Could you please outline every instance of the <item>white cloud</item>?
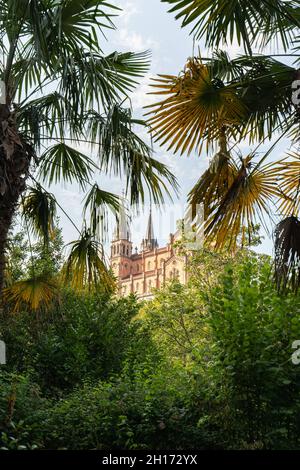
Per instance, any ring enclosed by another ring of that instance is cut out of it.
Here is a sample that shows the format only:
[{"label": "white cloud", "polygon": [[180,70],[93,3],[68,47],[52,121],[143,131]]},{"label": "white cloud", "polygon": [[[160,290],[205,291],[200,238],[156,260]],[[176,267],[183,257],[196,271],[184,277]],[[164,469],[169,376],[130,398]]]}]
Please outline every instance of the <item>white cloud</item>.
[{"label": "white cloud", "polygon": [[118,7],[122,8],[122,11],[118,15],[123,24],[126,25],[131,21],[132,17],[139,13],[139,11],[137,7],[135,2],[129,1],[124,1],[126,2],[119,1],[118,6]]},{"label": "white cloud", "polygon": [[123,48],[132,50],[133,51],[140,51],[148,49],[157,49],[159,46],[158,42],[149,37],[144,37],[140,34],[127,28],[128,27],[123,27],[118,30],[116,34],[116,38],[115,40],[116,44],[117,44]]},{"label": "white cloud", "polygon": [[[133,93],[131,97],[131,102],[134,110],[140,110],[146,106],[151,104],[151,103],[155,102],[155,98],[154,96],[149,94],[154,90],[150,87],[152,74],[148,73],[146,76],[139,80],[140,82],[139,86],[137,88]],[[143,115],[145,112],[146,114],[146,110],[142,110]]]}]

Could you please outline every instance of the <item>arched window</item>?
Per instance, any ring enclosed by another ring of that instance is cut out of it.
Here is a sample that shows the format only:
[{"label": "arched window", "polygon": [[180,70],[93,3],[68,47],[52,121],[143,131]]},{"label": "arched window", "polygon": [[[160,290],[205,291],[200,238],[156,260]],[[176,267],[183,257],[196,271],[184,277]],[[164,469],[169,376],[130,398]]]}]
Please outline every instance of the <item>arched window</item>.
[{"label": "arched window", "polygon": [[122,249],[122,253],[125,254],[125,246],[123,244]]},{"label": "arched window", "polygon": [[126,255],[129,256],[129,251],[128,246],[126,250]]},{"label": "arched window", "polygon": [[139,264],[137,264],[136,269],[137,272],[139,272]]},{"label": "arched window", "polygon": [[148,264],[148,270],[151,270],[151,261],[149,261]]},{"label": "arched window", "polygon": [[117,254],[119,254],[119,244],[117,247]]}]

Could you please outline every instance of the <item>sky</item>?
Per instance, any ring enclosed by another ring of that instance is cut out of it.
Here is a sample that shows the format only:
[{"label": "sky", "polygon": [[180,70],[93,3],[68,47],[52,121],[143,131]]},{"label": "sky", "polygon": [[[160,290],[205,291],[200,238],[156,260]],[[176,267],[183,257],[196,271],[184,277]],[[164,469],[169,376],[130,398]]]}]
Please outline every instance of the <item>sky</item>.
[{"label": "sky", "polygon": [[[107,41],[103,40],[103,50],[108,53],[115,51],[134,51],[138,52],[150,49],[152,53],[151,68],[131,97],[131,101],[135,117],[141,117],[145,114],[144,106],[153,102],[156,98],[149,95],[151,78],[161,73],[173,74],[177,75],[183,68],[187,58],[193,55],[193,51],[199,48],[203,57],[207,52],[201,43],[194,44],[188,29],[180,29],[180,22],[174,20],[174,15],[168,12],[168,5],[158,0],[118,0],[114,3],[123,10],[118,17],[113,20],[118,30],[109,32],[107,36]],[[155,233],[161,246],[166,243],[170,233],[176,231],[176,220],[183,216],[187,195],[208,165],[210,156],[206,154],[186,156],[174,155],[158,145],[154,144],[154,157],[167,164],[178,179],[181,188],[179,198],[174,200],[174,204],[166,200],[166,205],[159,209],[153,207],[153,214]],[[56,187],[54,192],[61,204],[80,228],[82,221],[82,201],[84,196],[74,187]],[[147,218],[149,213],[148,203],[143,211],[132,219],[132,237],[134,247],[139,246],[146,229]],[[120,179],[101,176],[96,179],[101,188],[121,195],[125,185]],[[60,214],[64,237],[66,243],[77,238],[75,229],[64,215]],[[265,233],[265,239],[259,250],[270,254],[272,250],[272,244]],[[229,54],[233,57],[242,52],[240,47],[232,45],[229,50]],[[240,145],[241,150],[249,151],[248,143]],[[276,157],[285,148],[283,143],[276,151]],[[149,142],[149,136],[143,132],[142,137]],[[112,225],[108,232],[112,233]],[[110,246],[108,240],[106,247]]]}]

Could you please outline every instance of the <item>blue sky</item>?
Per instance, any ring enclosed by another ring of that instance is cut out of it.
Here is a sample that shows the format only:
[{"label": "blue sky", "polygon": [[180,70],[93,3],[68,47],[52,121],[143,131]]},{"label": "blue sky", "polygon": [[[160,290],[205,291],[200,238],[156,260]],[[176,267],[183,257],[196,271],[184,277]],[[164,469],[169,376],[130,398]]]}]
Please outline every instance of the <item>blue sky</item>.
[{"label": "blue sky", "polygon": [[[150,48],[152,52],[151,69],[132,96],[132,106],[136,116],[141,117],[144,113],[143,107],[153,102],[156,97],[148,96],[150,79],[159,73],[178,74],[183,67],[188,57],[193,55],[193,50],[199,47],[202,55],[206,55],[207,52],[201,43],[195,45],[187,29],[180,29],[180,22],[174,20],[174,15],[167,12],[169,6],[159,0],[119,0],[115,3],[123,9],[118,18],[115,18],[116,31],[111,31],[107,36],[107,41],[103,40],[103,48],[105,52],[120,51],[142,51]],[[204,154],[200,156],[181,157],[173,154],[155,144],[154,149],[155,157],[168,164],[178,179],[181,187],[180,196],[174,205],[169,205],[159,210],[154,209],[154,220],[156,233],[161,245],[167,242],[169,233],[175,231],[176,219],[182,217],[187,194],[209,163],[209,156]],[[78,188],[72,187],[56,187],[55,192],[60,202],[78,225],[81,226],[82,216],[82,200],[84,195],[78,192]],[[132,233],[134,245],[138,245],[145,231],[149,207],[147,206],[140,216],[134,219]],[[125,184],[120,179],[101,176],[97,178],[100,187],[121,195]],[[64,230],[64,238],[67,243],[76,237],[76,232],[65,216],[61,214],[61,220]],[[259,251],[271,252],[271,241],[266,239]],[[230,56],[235,56],[242,51],[238,46],[230,46],[229,50]],[[285,148],[286,143],[276,150],[276,157]],[[245,151],[249,150],[247,142],[239,147]],[[150,138],[146,133],[141,136],[146,140]]]}]

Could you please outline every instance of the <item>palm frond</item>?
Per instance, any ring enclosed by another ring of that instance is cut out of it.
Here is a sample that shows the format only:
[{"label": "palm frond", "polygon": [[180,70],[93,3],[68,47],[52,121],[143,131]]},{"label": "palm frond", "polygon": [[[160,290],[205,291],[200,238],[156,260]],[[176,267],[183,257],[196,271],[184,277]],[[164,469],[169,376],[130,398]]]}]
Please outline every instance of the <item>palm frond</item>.
[{"label": "palm frond", "polygon": [[81,236],[81,238],[69,244],[71,249],[63,268],[63,275],[64,281],[76,290],[92,290],[101,288],[107,291],[110,291],[114,289],[114,281],[107,269],[104,259],[104,253],[102,244],[93,238],[89,230],[84,230]]},{"label": "palm frond", "polygon": [[232,84],[227,85],[219,79],[213,77],[210,69],[198,58],[192,58],[187,63],[183,73],[179,76],[160,75],[153,87],[160,89],[152,94],[167,95],[166,99],[146,107],[151,109],[149,122],[155,141],[160,141],[162,145],[169,143],[168,150],[181,151],[181,155],[186,151],[189,155],[194,149],[200,154],[204,140],[209,145],[218,138],[220,129],[226,126],[230,126],[241,123],[246,113],[246,107],[238,96],[236,86]]},{"label": "palm frond", "polygon": [[69,54],[62,59],[60,72],[59,93],[66,97],[67,100],[71,102],[73,107],[77,114],[81,115],[88,109],[93,109],[100,110],[103,106],[108,107],[121,100],[121,98],[128,97],[129,93],[138,85],[137,79],[145,74],[149,67],[149,51],[138,53],[114,53],[107,56],[102,56],[96,53],[82,51],[74,55]]},{"label": "palm frond", "polygon": [[29,135],[35,145],[39,148],[42,141],[46,145],[54,138],[63,138],[68,131],[72,137],[77,138],[83,137],[82,124],[82,119],[80,115],[76,114],[71,102],[58,92],[55,91],[50,93],[46,94],[39,98],[24,101],[18,109],[16,115],[18,128],[22,134]]},{"label": "palm frond", "polygon": [[[17,0],[14,2],[9,2],[17,4],[15,10],[19,15],[14,14],[15,23],[23,21],[27,28],[26,42],[23,50],[29,51],[38,57],[40,61],[52,62],[55,67],[57,58],[63,55],[75,53],[84,47],[90,50],[98,51],[101,50],[100,39],[104,29],[109,28],[110,29],[114,28],[112,18],[119,9],[103,0],[98,1],[94,0],[82,0],[79,2],[76,0],[49,0],[46,2],[41,2],[37,0],[32,0],[26,3],[21,0]],[[7,15],[8,17],[13,14],[10,10]]]},{"label": "palm frond", "polygon": [[250,53],[252,45],[259,36],[265,45],[277,34],[280,38],[284,47],[287,49],[291,38],[290,30],[299,26],[298,15],[294,15],[298,7],[298,2],[292,1],[287,2],[280,0],[242,0],[237,1],[229,0],[163,0],[161,1],[173,5],[169,12],[175,12],[176,18],[182,20],[182,27],[193,25],[191,30],[196,39],[205,38],[206,45],[212,47],[218,47],[222,42],[227,43],[232,43],[235,38],[239,45],[243,45]]},{"label": "palm frond", "polygon": [[56,280],[48,275],[42,275],[23,280],[22,280],[3,290],[3,296],[6,302],[12,306],[14,312],[19,312],[23,309],[29,309],[35,311],[43,309],[49,309],[52,303],[59,298],[59,288]]},{"label": "palm frond", "polygon": [[79,184],[82,189],[86,189],[86,184],[90,179],[97,167],[93,161],[90,158],[74,148],[69,146],[63,142],[60,142],[47,149],[39,160],[39,177],[43,182],[47,182],[48,185],[56,184],[59,182],[71,183],[75,181]]},{"label": "palm frond", "polygon": [[[216,206],[213,199],[211,213],[205,225],[205,230],[206,240],[214,245],[216,249],[223,249],[225,246],[234,251],[237,246],[237,242],[240,236],[242,244],[247,233],[251,233],[251,227],[257,226],[257,220],[263,224],[266,216],[269,214],[269,208],[272,198],[278,197],[278,191],[273,169],[272,164],[261,166],[257,165],[253,167],[252,163],[253,155],[250,155],[243,159],[239,167],[234,172],[234,176],[231,184],[227,191]],[[244,228],[248,226],[248,232]]]},{"label": "palm frond", "polygon": [[86,197],[84,207],[84,218],[89,211],[90,216],[90,225],[91,233],[96,237],[103,241],[104,237],[108,230],[107,224],[108,220],[108,211],[111,211],[115,216],[119,212],[120,206],[120,198],[114,194],[100,189],[95,183],[89,192]]},{"label": "palm frond", "polygon": [[300,220],[294,216],[290,216],[281,221],[277,226],[274,233],[275,261],[275,280],[279,292],[284,292],[288,288],[295,292],[298,290],[300,283]]},{"label": "palm frond", "polygon": [[259,56],[252,58],[242,56],[235,61],[241,66],[241,74],[239,80],[236,85],[239,90],[239,94],[247,110],[243,123],[239,127],[241,141],[248,135],[251,142],[260,141],[272,138],[276,132],[285,133],[288,128],[292,128],[293,124],[291,117],[295,111],[292,99],[292,84],[295,79],[296,70],[292,67],[279,61],[267,56]]},{"label": "palm frond", "polygon": [[203,205],[204,209],[204,216],[206,220],[212,212],[213,212],[220,202],[220,201],[224,196],[233,182],[236,171],[236,166],[234,161],[233,161],[228,153],[220,151],[213,158],[208,169],[202,174],[200,178],[190,192],[188,196],[188,201],[192,206],[194,211],[197,205]]},{"label": "palm frond", "polygon": [[292,85],[296,75],[296,70],[292,67],[267,56],[242,57],[232,60],[222,51],[216,51],[211,58],[202,59],[195,57],[189,60],[182,74],[177,77],[170,75],[163,75],[158,78],[154,87],[159,88],[158,95],[167,95],[166,99],[147,107],[151,109],[149,121],[155,140],[168,145],[168,150],[189,154],[194,149],[200,154],[204,142],[212,146],[219,138],[221,129],[226,127],[228,136],[234,138],[237,142],[249,138],[250,142],[260,141],[272,138],[276,132],[286,133],[299,128],[294,104],[292,98]]},{"label": "palm frond", "polygon": [[81,46],[85,46],[90,49],[99,50],[100,46],[99,39],[97,36],[95,28],[97,26],[101,32],[105,27],[111,29],[115,27],[112,22],[112,18],[118,13],[119,8],[102,0],[81,0],[79,3],[78,0],[68,0],[68,2],[62,0],[56,2],[56,6],[48,17],[52,24],[44,24],[44,29],[47,34],[47,43],[49,48],[54,49],[63,48],[69,44]]},{"label": "palm frond", "polygon": [[300,155],[295,152],[290,152],[286,155],[293,160],[288,160],[282,161],[277,163],[277,168],[278,180],[282,196],[281,201],[279,208],[280,212],[286,215],[291,215],[296,216],[299,214],[300,206]]},{"label": "palm frond", "polygon": [[43,82],[47,76],[47,68],[46,64],[42,62],[35,56],[33,56],[25,54],[21,56],[13,63],[11,73],[11,80],[14,85],[14,89],[13,96],[20,102],[24,95],[24,93],[27,97],[31,90],[38,85],[41,87]]},{"label": "palm frond", "polygon": [[275,133],[285,133],[289,128],[292,132],[293,127],[299,128],[292,97],[292,85],[297,76],[297,72],[295,68],[268,55],[241,56],[232,60],[223,50],[216,50],[210,58],[202,59],[216,80],[220,79],[227,85],[234,84],[238,97],[245,106],[246,112],[243,120],[232,129],[235,140],[244,140],[246,136],[252,142],[265,140],[266,138],[271,139]]},{"label": "palm frond", "polygon": [[56,200],[53,195],[43,190],[39,185],[35,187],[30,187],[28,192],[24,198],[21,208],[22,214],[35,236],[42,238],[47,245],[54,232],[56,211]]},{"label": "palm frond", "polygon": [[126,179],[126,194],[130,194],[131,204],[145,203],[145,186],[146,186],[152,198],[153,202],[158,204],[164,201],[164,193],[172,199],[172,193],[177,194],[178,188],[178,184],[176,179],[167,166],[152,157],[152,150],[144,142],[133,129],[136,124],[145,129],[146,125],[143,121],[133,119],[130,109],[125,109],[118,105],[114,105],[105,117],[94,111],[88,114],[86,118],[86,123],[88,130],[89,140],[96,143],[93,148],[98,147],[99,164],[102,171]]}]

